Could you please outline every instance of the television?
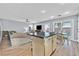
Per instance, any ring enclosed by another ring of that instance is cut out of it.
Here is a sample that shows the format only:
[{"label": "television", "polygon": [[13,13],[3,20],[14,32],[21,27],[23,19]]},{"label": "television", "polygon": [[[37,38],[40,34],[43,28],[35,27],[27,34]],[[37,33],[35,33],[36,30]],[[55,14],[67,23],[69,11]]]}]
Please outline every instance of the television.
[{"label": "television", "polygon": [[39,30],[43,29],[42,28],[42,25],[37,25],[36,29]]}]

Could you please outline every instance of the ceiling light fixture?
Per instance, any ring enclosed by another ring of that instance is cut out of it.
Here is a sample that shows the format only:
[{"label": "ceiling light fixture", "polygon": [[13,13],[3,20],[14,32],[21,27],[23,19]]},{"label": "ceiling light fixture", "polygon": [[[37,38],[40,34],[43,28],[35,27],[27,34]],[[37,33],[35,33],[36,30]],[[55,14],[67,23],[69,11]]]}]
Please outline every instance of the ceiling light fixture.
[{"label": "ceiling light fixture", "polygon": [[46,10],[42,10],[41,13],[46,13]]},{"label": "ceiling light fixture", "polygon": [[56,16],[50,16],[50,19],[52,19]]},{"label": "ceiling light fixture", "polygon": [[65,14],[69,14],[71,12],[66,11],[68,12],[63,13]]}]

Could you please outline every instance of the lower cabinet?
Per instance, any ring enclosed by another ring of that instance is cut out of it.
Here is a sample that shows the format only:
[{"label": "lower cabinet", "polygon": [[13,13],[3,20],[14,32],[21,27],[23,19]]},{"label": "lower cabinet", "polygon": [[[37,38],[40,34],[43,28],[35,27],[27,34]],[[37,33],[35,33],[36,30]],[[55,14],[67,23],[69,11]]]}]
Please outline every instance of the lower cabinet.
[{"label": "lower cabinet", "polygon": [[33,56],[44,56],[45,55],[44,52],[44,40],[40,38],[34,38],[32,42],[33,54]]},{"label": "lower cabinet", "polygon": [[32,44],[33,52],[33,56],[50,56],[56,48],[57,46],[56,40],[57,40],[56,36],[50,36],[52,37],[43,38],[39,38],[37,37],[33,39]]},{"label": "lower cabinet", "polygon": [[50,38],[46,38],[45,41],[45,56],[50,56],[53,51],[53,41],[52,37],[48,37]]},{"label": "lower cabinet", "polygon": [[57,47],[57,35],[53,35],[53,52]]}]

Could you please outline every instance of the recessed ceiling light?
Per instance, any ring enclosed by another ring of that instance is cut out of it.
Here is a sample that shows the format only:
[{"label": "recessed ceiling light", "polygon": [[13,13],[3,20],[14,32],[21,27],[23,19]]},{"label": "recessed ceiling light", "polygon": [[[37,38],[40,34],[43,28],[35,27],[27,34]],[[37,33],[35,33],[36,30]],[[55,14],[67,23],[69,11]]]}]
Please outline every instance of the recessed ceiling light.
[{"label": "recessed ceiling light", "polygon": [[52,19],[56,16],[50,16],[50,19]]},{"label": "recessed ceiling light", "polygon": [[65,14],[69,14],[71,12],[66,11],[68,12],[63,13]]},{"label": "recessed ceiling light", "polygon": [[46,10],[42,10],[41,13],[46,13]]}]

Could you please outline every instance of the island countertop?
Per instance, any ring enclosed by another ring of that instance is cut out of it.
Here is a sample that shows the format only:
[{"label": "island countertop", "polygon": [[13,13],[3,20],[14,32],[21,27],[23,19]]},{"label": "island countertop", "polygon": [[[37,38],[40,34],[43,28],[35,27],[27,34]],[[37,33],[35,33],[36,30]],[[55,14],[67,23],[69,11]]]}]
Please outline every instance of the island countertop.
[{"label": "island countertop", "polygon": [[29,35],[41,38],[47,38],[53,35],[56,35],[52,32],[36,32],[32,33],[29,33]]}]

